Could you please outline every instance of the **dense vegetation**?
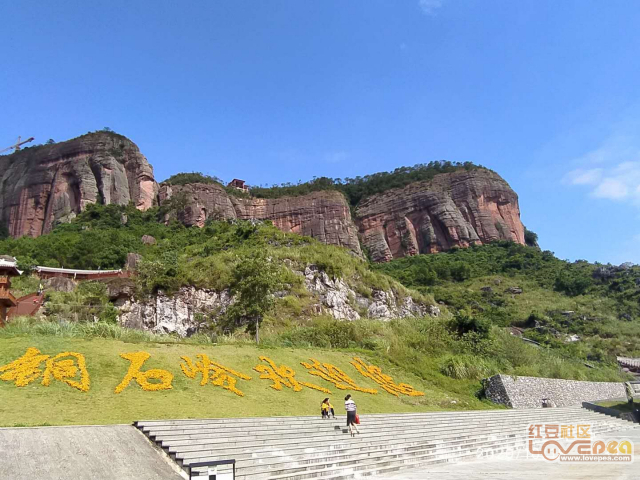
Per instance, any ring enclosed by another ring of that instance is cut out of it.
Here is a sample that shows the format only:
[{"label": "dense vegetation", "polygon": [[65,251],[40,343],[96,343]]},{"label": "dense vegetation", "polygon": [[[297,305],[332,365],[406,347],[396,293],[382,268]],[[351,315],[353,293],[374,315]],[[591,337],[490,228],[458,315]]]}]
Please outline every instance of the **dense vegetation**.
[{"label": "dense vegetation", "polygon": [[187,173],[181,173],[175,174],[170,177],[163,182],[164,183],[172,185],[183,185],[197,183],[208,184],[212,184],[216,183],[222,185],[223,185],[223,181],[218,177],[206,175],[200,172],[191,172]]},{"label": "dense vegetation", "polygon": [[[401,188],[413,182],[432,180],[437,174],[454,172],[460,170],[471,170],[484,167],[478,166],[470,162],[433,161],[427,164],[420,164],[410,167],[400,167],[390,172],[381,172],[360,177],[342,179],[338,178],[319,177],[307,182],[300,182],[296,184],[288,183],[270,186],[251,186],[251,195],[258,198],[278,198],[286,196],[299,196],[318,191],[333,190],[341,191],[347,198],[352,206],[357,205],[365,197],[395,188]],[[164,183],[175,185],[183,185],[191,183],[218,183],[224,186],[223,181],[216,177],[206,175],[198,172],[180,173],[169,177]],[[229,189],[228,192],[232,194],[243,194],[236,189]]]},{"label": "dense vegetation", "polygon": [[251,195],[261,198],[276,198],[284,196],[291,196],[302,195],[317,191],[333,189],[343,192],[349,201],[351,205],[355,206],[365,197],[396,188],[401,188],[413,182],[432,180],[436,175],[443,173],[449,173],[464,169],[468,171],[479,168],[484,168],[469,162],[432,161],[427,164],[420,164],[410,167],[400,167],[390,172],[381,172],[354,178],[336,179],[325,177],[319,177],[307,182],[295,184],[289,183],[267,187],[252,187]]},{"label": "dense vegetation", "polygon": [[[183,285],[190,285],[218,289],[231,286],[234,271],[243,258],[252,256],[259,252],[282,263],[285,259],[301,264],[315,264],[332,275],[349,279],[357,276],[364,283],[388,289],[392,283],[404,292],[404,287],[385,276],[371,271],[365,263],[342,248],[322,244],[309,237],[283,233],[268,222],[211,221],[203,228],[189,228],[177,222],[166,224],[158,220],[166,215],[166,210],[155,208],[142,212],[131,206],[106,205],[93,204],[75,218],[73,222],[59,225],[49,234],[38,237],[7,238],[0,241],[0,251],[16,257],[21,268],[29,270],[35,265],[87,269],[116,269],[125,266],[128,253],[137,253],[143,256],[139,268],[138,283],[143,292],[152,293],[159,289],[171,291]],[[145,244],[142,240],[143,235],[151,235],[156,241],[152,244]]]},{"label": "dense vegetation", "polygon": [[[591,326],[594,339],[568,344],[550,334],[556,326],[550,311],[570,309],[567,303],[578,299],[586,305],[594,304],[596,296],[573,295],[586,277],[593,280],[586,288],[603,296],[605,284],[591,276],[596,268],[583,262],[572,266],[536,249],[506,243],[398,260],[384,265],[373,266],[351,255],[347,250],[322,244],[310,238],[283,233],[268,223],[210,221],[203,229],[160,223],[166,212],[156,208],[143,213],[131,207],[91,205],[70,224],[58,225],[52,233],[36,238],[7,239],[0,241],[0,251],[16,256],[22,268],[28,269],[35,264],[81,268],[122,268],[129,252],[141,255],[133,287],[138,295],[153,294],[156,290],[173,291],[183,285],[230,290],[239,298],[237,304],[203,331],[209,338],[242,343],[252,341],[260,322],[260,344],[266,347],[348,349],[367,352],[404,369],[431,384],[468,399],[480,391],[479,378],[496,373],[582,379],[620,379],[610,354],[614,345],[601,339]],[[420,302],[434,303],[433,297],[447,304],[439,318],[430,317],[383,322],[366,319],[349,323],[316,315],[315,298],[305,289],[302,277],[291,272],[313,263],[333,277],[342,277],[360,296],[371,297],[375,289],[394,290],[398,296],[411,295]],[[70,331],[65,325],[99,320],[99,325],[113,325],[118,315],[109,299],[105,282],[83,282],[72,292],[50,292],[47,313],[52,324],[31,325],[33,334]],[[503,327],[528,321],[533,311],[544,330],[534,329],[530,335],[554,348],[542,351],[510,335]],[[521,296],[482,292],[479,287],[498,278],[504,278],[500,290],[516,282],[526,290]],[[619,296],[630,293],[609,291],[610,302],[597,307],[614,311]],[[533,291],[549,300],[552,306],[520,301],[529,298]],[[25,293],[37,285],[27,275],[15,283]],[[571,306],[576,322],[603,327],[604,323],[578,320],[585,309]],[[625,273],[616,271],[606,285],[623,280]],[[156,243],[143,244],[142,235],[154,236]],[[409,291],[393,278],[422,292]],[[632,297],[628,298],[630,315],[634,315]],[[96,330],[112,335],[111,326]],[[583,362],[588,359],[595,368],[587,368]],[[636,323],[623,321],[631,329]]]},{"label": "dense vegetation", "polygon": [[454,311],[467,312],[473,317],[500,327],[517,327],[523,329],[525,336],[573,357],[591,361],[613,361],[616,354],[640,357],[640,266],[625,264],[618,266],[592,264],[582,260],[572,263],[560,260],[550,252],[506,242],[455,250],[446,253],[405,258],[376,266],[376,270],[392,276],[407,286],[431,295]]}]

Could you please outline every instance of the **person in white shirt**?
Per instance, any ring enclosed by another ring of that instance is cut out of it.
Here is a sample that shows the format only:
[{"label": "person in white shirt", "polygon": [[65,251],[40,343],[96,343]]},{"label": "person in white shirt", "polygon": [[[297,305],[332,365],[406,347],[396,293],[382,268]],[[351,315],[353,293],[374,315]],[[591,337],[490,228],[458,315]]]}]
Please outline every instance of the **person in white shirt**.
[{"label": "person in white shirt", "polygon": [[357,412],[357,408],[355,403],[352,399],[349,393],[345,398],[345,407],[347,415],[347,424],[350,433],[353,438],[354,434],[353,429],[355,429],[355,432],[359,434],[359,430],[358,430],[356,422]]}]

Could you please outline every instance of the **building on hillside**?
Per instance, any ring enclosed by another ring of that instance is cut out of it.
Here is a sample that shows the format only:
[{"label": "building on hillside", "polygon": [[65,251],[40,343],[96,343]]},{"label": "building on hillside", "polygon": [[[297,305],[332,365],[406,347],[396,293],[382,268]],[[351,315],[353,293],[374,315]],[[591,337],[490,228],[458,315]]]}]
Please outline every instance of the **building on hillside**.
[{"label": "building on hillside", "polygon": [[4,326],[6,323],[7,313],[8,309],[17,305],[17,300],[10,291],[11,283],[11,277],[20,275],[22,272],[18,270],[16,258],[2,255],[0,258],[0,326]]},{"label": "building on hillside", "polygon": [[42,279],[46,279],[56,277],[63,277],[75,280],[97,280],[106,278],[123,277],[128,277],[129,273],[125,272],[121,269],[117,270],[88,270],[70,269],[36,266],[35,273]]},{"label": "building on hillside", "polygon": [[249,187],[245,185],[245,181],[243,180],[238,179],[234,179],[226,186],[231,187],[244,192],[249,192]]}]

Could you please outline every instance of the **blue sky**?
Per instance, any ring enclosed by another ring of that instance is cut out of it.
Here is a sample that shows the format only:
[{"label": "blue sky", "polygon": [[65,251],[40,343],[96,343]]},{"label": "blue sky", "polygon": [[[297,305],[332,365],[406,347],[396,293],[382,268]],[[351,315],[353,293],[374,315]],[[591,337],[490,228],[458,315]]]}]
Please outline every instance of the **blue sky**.
[{"label": "blue sky", "polygon": [[640,261],[640,3],[617,0],[494,0],[424,0],[154,1],[25,1],[0,3],[0,59],[0,146],[8,145],[19,135],[60,141],[106,126],[135,140],[154,167],[158,181],[180,171],[200,171],[226,179],[243,178],[253,185],[310,179],[314,176],[350,177],[433,160],[471,161],[497,170],[519,194],[523,223],[539,234],[541,246],[564,258],[607,262]]}]

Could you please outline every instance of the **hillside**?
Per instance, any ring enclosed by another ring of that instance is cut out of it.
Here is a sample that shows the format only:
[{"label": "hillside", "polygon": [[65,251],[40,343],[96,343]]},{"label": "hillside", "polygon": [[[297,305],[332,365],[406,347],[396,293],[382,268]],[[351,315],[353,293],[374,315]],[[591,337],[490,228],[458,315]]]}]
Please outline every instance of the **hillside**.
[{"label": "hillside", "polygon": [[[365,412],[423,411],[443,408],[489,408],[489,404],[475,400],[470,403],[451,404],[452,396],[442,389],[431,387],[420,379],[388,364],[384,365],[385,371],[394,376],[397,383],[407,382],[426,395],[415,397],[404,395],[397,397],[385,391],[371,379],[363,377],[350,363],[357,354],[314,349],[259,349],[252,346],[199,345],[122,341],[110,339],[76,339],[42,336],[38,338],[4,338],[0,337],[3,347],[0,353],[0,366],[18,359],[31,347],[38,348],[43,354],[53,356],[62,352],[77,352],[84,356],[90,384],[88,391],[83,392],[55,379],[49,386],[42,385],[40,379],[24,387],[17,387],[13,382],[0,381],[0,396],[4,399],[0,408],[0,426],[131,423],[144,418],[213,418],[221,417],[318,415],[321,400],[329,395],[338,413],[342,414],[341,401],[345,393],[327,381],[311,375],[300,362],[310,362],[311,358],[340,367],[359,387],[377,390],[377,394],[351,392],[358,396],[359,407]],[[127,373],[130,362],[119,355],[139,351],[147,352],[150,356],[141,370],[162,369],[173,375],[170,390],[145,391],[134,380],[120,393],[114,392]],[[201,374],[191,380],[180,368],[184,356],[196,363],[198,354],[207,354],[211,360],[252,379],[247,380],[237,376],[235,387],[243,396],[213,384],[201,385]],[[305,387],[298,392],[283,386],[281,390],[271,388],[272,381],[260,378],[254,367],[269,364],[259,359],[264,355],[279,365],[286,365],[294,370],[296,380],[328,389],[331,394]]]},{"label": "hillside", "polygon": [[[238,301],[225,311],[205,310],[199,320],[199,331],[184,340],[171,335],[156,336],[144,331],[122,328],[121,306],[111,293],[111,282],[82,282],[71,292],[56,291],[47,284],[44,318],[28,322],[15,319],[0,332],[4,362],[15,360],[29,345],[48,350],[46,354],[63,351],[75,342],[89,342],[83,350],[87,355],[110,338],[136,344],[144,341],[148,346],[131,345],[131,352],[142,348],[163,349],[167,341],[179,351],[189,345],[226,345],[238,352],[254,343],[255,323],[259,322],[260,346],[276,358],[294,352],[303,359],[308,349],[343,355],[357,354],[399,371],[402,377],[419,379],[420,388],[434,392],[429,403],[370,404],[379,411],[411,411],[415,408],[480,408],[481,379],[496,373],[575,379],[619,380],[623,378],[610,355],[593,356],[557,343],[547,350],[525,343],[502,328],[512,312],[506,309],[501,318],[482,306],[483,312],[459,292],[459,304],[440,305],[440,314],[376,320],[363,311],[358,320],[343,321],[319,312],[299,270],[313,264],[335,282],[347,285],[360,299],[375,298],[382,292],[429,306],[448,293],[455,297],[459,285],[446,280],[439,286],[407,288],[386,273],[415,272],[412,267],[402,267],[403,263],[457,259],[456,255],[513,248],[526,255],[543,255],[535,249],[511,244],[474,247],[454,253],[419,256],[376,266],[349,254],[347,250],[323,244],[310,238],[283,233],[267,223],[209,221],[205,228],[189,228],[177,222],[166,225],[156,220],[167,211],[155,208],[142,212],[132,207],[92,205],[70,223],[58,226],[52,233],[35,238],[27,237],[0,241],[2,251],[17,256],[22,269],[38,264],[84,268],[121,268],[131,252],[137,254],[137,273],[126,287],[138,301],[164,293],[169,299],[185,285],[236,296]],[[448,271],[460,279],[471,276],[471,267],[457,260]],[[16,280],[15,286],[25,291],[38,285],[27,275]],[[526,293],[511,300],[502,292],[495,297],[515,306]],[[288,403],[276,404],[276,410],[293,413]],[[111,368],[118,365],[116,354],[103,364]],[[397,277],[408,284],[421,277]],[[153,235],[155,242],[143,241],[143,235]],[[563,293],[556,293],[558,299],[570,298]],[[448,278],[443,269],[437,269],[443,278]],[[504,274],[503,286],[511,285]],[[584,365],[586,357],[593,368]],[[588,297],[595,304],[598,297]]]},{"label": "hillside", "polygon": [[[84,402],[91,397],[105,412],[92,412],[84,405],[79,423],[130,421],[130,416],[149,417],[158,403],[146,404],[135,394],[109,411],[109,392],[116,377],[126,372],[118,354],[147,349],[158,353],[157,367],[175,370],[176,388],[153,397],[171,405],[166,416],[198,416],[204,397],[192,396],[177,368],[182,351],[194,356],[202,348],[249,372],[260,351],[291,367],[318,351],[345,370],[355,354],[383,366],[426,393],[424,397],[364,400],[370,411],[409,411],[440,408],[484,408],[481,379],[497,374],[605,381],[623,381],[614,355],[640,356],[639,330],[640,267],[568,263],[536,248],[536,236],[520,223],[517,195],[498,174],[473,165],[433,164],[343,182],[318,180],[308,184],[257,189],[252,197],[199,174],[180,174],[157,187],[138,148],[112,132],[97,132],[64,143],[39,147],[2,158],[13,172],[22,172],[27,180],[7,188],[10,175],[4,179],[2,195],[27,199],[7,204],[9,218],[25,220],[9,225],[14,238],[0,238],[0,253],[15,256],[26,273],[14,282],[15,293],[28,294],[38,288],[39,280],[28,274],[35,265],[85,269],[129,269],[129,277],[100,282],[45,282],[46,302],[37,319],[14,319],[0,333],[0,364],[11,362],[33,346],[48,354],[82,350],[99,385],[87,397],[69,397],[68,385],[62,387],[60,402]],[[0,376],[0,387],[15,406],[28,399],[34,419],[24,413],[25,423],[49,422],[45,396],[12,386],[8,377]],[[315,412],[316,392],[311,395],[273,397],[271,407],[284,414]],[[235,400],[223,400],[211,415],[257,415],[274,413],[246,402],[239,413]],[[56,423],[75,423],[64,408]],[[40,184],[24,169],[27,164],[39,171]],[[149,204],[148,192],[158,192]]]},{"label": "hillside", "polygon": [[551,252],[509,243],[497,243],[488,245],[455,250],[442,254],[405,258],[374,267],[378,271],[393,276],[405,285],[430,295],[454,311],[464,311],[495,326],[519,328],[525,337],[585,361],[615,361],[615,355],[640,356],[640,266],[628,264],[619,266],[592,264],[585,261],[569,262],[558,259]]},{"label": "hillside", "polygon": [[202,227],[210,220],[251,220],[270,221],[283,232],[310,236],[324,243],[347,248],[359,256],[367,256],[378,262],[418,253],[429,253],[504,239],[524,244],[524,228],[521,222],[517,195],[497,173],[470,163],[438,161],[347,179],[317,178],[309,182],[268,187],[255,187],[249,192],[224,186],[221,180],[197,173],[181,173],[172,176],[159,186],[153,176],[153,169],[133,141],[106,129],[63,142],[29,147],[0,159],[0,236],[38,236],[50,232],[57,224],[67,223],[92,204],[127,206],[130,202],[143,212],[155,206],[172,207],[174,215],[157,218],[165,222],[176,219],[188,226]]}]

